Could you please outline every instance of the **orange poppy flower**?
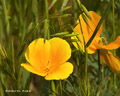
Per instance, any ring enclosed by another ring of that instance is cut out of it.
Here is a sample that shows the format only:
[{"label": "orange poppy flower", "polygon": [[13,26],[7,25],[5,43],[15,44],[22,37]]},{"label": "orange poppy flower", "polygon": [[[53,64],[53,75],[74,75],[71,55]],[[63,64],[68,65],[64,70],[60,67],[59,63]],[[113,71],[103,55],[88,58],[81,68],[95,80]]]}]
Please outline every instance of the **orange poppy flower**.
[{"label": "orange poppy flower", "polygon": [[22,66],[27,70],[33,73],[41,76],[45,76],[45,79],[48,80],[56,80],[65,79],[69,77],[69,76],[73,71],[73,66],[70,62],[66,62],[71,56],[71,49],[68,43],[64,40],[59,38],[54,38],[49,40],[45,40],[42,38],[38,38],[40,39],[37,39],[32,42],[31,42],[26,51],[25,54],[26,60],[31,64],[23,63],[20,65]]},{"label": "orange poppy flower", "polygon": [[95,44],[96,49],[100,49],[100,58],[103,63],[107,64],[112,71],[116,73],[120,73],[120,58],[118,58],[118,57],[114,55],[109,51],[108,50],[116,49],[120,47],[120,36],[118,36],[116,40],[109,44],[105,45],[104,46],[104,42],[102,42],[102,38],[95,38],[97,39],[93,41],[94,46]]},{"label": "orange poppy flower", "polygon": [[[84,43],[83,36],[85,40],[85,43],[86,45],[92,35],[98,23],[101,18],[101,17],[94,12],[93,11],[89,11],[89,13],[91,17],[92,21],[89,19],[88,19],[87,15],[86,17],[88,21],[89,25],[90,26],[87,25],[82,16],[81,14],[79,17],[80,20],[83,33],[83,35],[80,28],[79,20],[76,22],[78,23],[76,27],[75,26],[74,31],[78,33],[79,34],[80,42],[79,42],[75,43],[74,41],[73,45],[77,48],[78,48],[77,43],[78,43],[83,52],[84,52]],[[94,45],[93,46],[92,42],[88,48],[88,53],[90,54],[95,53],[96,49]],[[102,30],[102,26],[101,26],[95,37],[96,38],[100,36]],[[71,38],[73,39],[78,39],[75,37],[75,36]]]},{"label": "orange poppy flower", "polygon": [[[102,30],[102,24],[96,35],[91,43],[88,48],[88,53],[91,54],[95,53],[96,49],[100,49],[100,59],[103,63],[107,64],[112,71],[116,73],[120,73],[120,58],[118,58],[118,57],[114,55],[109,51],[108,50],[116,49],[120,47],[120,36],[118,36],[118,38],[116,40],[109,44],[105,45],[104,46],[104,41],[103,43],[101,36],[100,38],[100,34]],[[79,18],[80,20],[82,29],[83,33],[83,35],[80,28],[80,24],[77,25],[74,29],[79,35],[80,39],[80,43],[79,41],[78,43],[80,47],[83,51],[84,53],[84,45],[83,36],[85,39],[85,43],[86,45],[92,35],[97,25],[98,24],[101,17],[94,12],[93,11],[89,11],[90,17],[91,15],[91,20],[86,17],[88,21],[89,25],[89,26],[86,24],[82,17],[82,16],[81,14]],[[74,41],[73,45],[77,48],[78,48],[76,43]],[[76,37],[72,37],[72,39],[77,39]]]}]

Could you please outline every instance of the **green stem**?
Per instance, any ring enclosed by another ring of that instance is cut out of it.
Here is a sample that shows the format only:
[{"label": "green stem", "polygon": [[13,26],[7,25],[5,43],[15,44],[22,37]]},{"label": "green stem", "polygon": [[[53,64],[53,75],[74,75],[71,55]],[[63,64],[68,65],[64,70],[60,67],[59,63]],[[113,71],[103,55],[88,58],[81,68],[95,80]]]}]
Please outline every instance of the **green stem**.
[{"label": "green stem", "polygon": [[76,0],[73,1],[74,4],[73,8],[74,6],[74,21],[77,21],[78,16],[77,18],[78,13],[77,15],[77,11],[78,7],[77,9],[77,4]]},{"label": "green stem", "polygon": [[[17,9],[19,9],[18,12],[18,17],[19,25],[18,23],[19,33],[21,33],[23,35],[22,32],[22,18],[21,5],[21,0],[19,0],[18,3],[19,8]],[[22,37],[22,42],[23,40],[23,36]]]},{"label": "green stem", "polygon": [[[114,5],[112,7],[113,11],[113,39],[115,40],[116,35],[115,28],[115,14],[114,16],[115,13],[114,4],[114,0],[113,0],[112,4]],[[116,86],[117,88],[116,81],[116,74],[114,72],[113,78],[114,90],[114,96],[116,96]],[[114,54],[115,56],[116,54],[116,50],[113,50]]]},{"label": "green stem", "polygon": [[8,26],[9,28],[8,23],[9,23],[7,14],[6,11],[7,13],[6,6],[6,0],[1,0],[2,5],[3,7],[3,11],[5,22],[5,32],[4,33],[6,37],[7,42],[8,40],[7,36],[8,36],[9,29]]},{"label": "green stem", "polygon": [[89,89],[87,85],[88,85],[88,72],[87,74],[88,64],[87,66],[88,58],[87,47],[85,45],[85,37],[84,37],[81,23],[80,18],[79,20],[80,28],[83,38],[84,44],[85,56],[85,78],[84,76],[85,80],[84,84],[85,92],[87,95],[88,96],[88,91]]},{"label": "green stem", "polygon": [[100,58],[100,50],[98,48],[98,69],[99,67],[98,72],[98,82],[100,85],[102,78],[101,71]]},{"label": "green stem", "polygon": [[62,84],[61,79],[59,83],[60,83],[60,93],[59,91],[60,95],[58,96],[62,96]]},{"label": "green stem", "polygon": [[80,0],[76,0],[80,8],[81,8],[81,1]]},{"label": "green stem", "polygon": [[[113,23],[112,21],[113,25],[113,38],[115,41],[116,36],[115,27],[115,17],[114,13],[115,15],[114,4],[114,0],[113,0],[112,4],[113,2],[113,21],[112,19]],[[116,55],[116,50],[114,50],[114,55]]]},{"label": "green stem", "polygon": [[[89,91],[88,86],[88,75],[87,71],[88,67],[87,63],[88,61],[88,57],[87,48],[85,48],[85,92],[88,94],[88,89]],[[89,95],[87,95],[87,96],[88,96]]]},{"label": "green stem", "polygon": [[114,96],[118,96],[116,94],[117,85],[116,84],[116,75],[115,72],[113,77],[114,81],[113,79],[114,87]]},{"label": "green stem", "polygon": [[115,16],[114,13],[115,15],[114,8],[114,0],[113,1],[113,38],[115,39],[116,34],[115,31]]},{"label": "green stem", "polygon": [[47,39],[45,38],[50,39],[49,24],[49,14],[48,5],[48,1],[46,0],[44,0],[45,4],[45,16],[44,29],[44,38]]},{"label": "green stem", "polygon": [[[38,22],[38,0],[32,0],[32,9],[33,19],[34,23],[33,21],[34,27],[35,27]],[[39,26],[38,28],[34,34],[34,39],[35,39],[39,31]]]}]

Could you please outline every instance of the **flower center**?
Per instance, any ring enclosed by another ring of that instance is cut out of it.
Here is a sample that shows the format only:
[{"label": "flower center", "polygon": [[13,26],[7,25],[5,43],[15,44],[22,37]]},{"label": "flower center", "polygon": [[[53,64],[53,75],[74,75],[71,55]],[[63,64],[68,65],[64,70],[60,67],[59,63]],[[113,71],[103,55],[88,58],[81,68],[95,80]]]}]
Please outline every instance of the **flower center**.
[{"label": "flower center", "polygon": [[45,64],[45,69],[43,71],[48,74],[48,73],[50,70],[50,64],[48,60],[48,63]]},{"label": "flower center", "polygon": [[103,37],[102,36],[98,42],[98,44],[100,44],[102,46],[106,45],[107,43],[106,39]]},{"label": "flower center", "polygon": [[45,71],[43,72],[48,73],[49,72],[49,68],[47,68],[43,70]]}]

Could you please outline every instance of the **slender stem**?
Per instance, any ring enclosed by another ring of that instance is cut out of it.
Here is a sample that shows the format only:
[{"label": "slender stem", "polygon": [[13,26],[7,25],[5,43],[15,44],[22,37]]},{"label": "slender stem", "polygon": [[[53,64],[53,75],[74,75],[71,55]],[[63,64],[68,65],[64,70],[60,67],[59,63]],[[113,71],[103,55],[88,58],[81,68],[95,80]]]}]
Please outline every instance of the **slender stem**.
[{"label": "slender stem", "polygon": [[46,0],[44,0],[45,4],[45,16],[44,29],[44,38],[47,39],[45,38],[50,39],[49,24],[49,19],[48,21],[49,17],[49,13],[48,6],[48,1]]},{"label": "slender stem", "polygon": [[116,34],[115,31],[115,16],[114,13],[115,15],[114,8],[114,0],[113,1],[113,38],[115,39]]},{"label": "slender stem", "polygon": [[81,8],[81,1],[80,0],[76,0],[80,8]]},{"label": "slender stem", "polygon": [[[114,13],[115,15],[114,4],[114,0],[113,0],[112,4],[113,2],[113,21],[112,19],[113,23],[112,21],[113,25],[113,38],[115,41],[116,36],[115,27],[115,17]],[[114,55],[116,55],[116,50],[114,50]]]},{"label": "slender stem", "polygon": [[[113,13],[113,39],[115,40],[116,35],[115,28],[115,17],[114,13],[115,15],[114,4],[114,0],[113,1],[112,3],[113,7],[112,5]],[[113,78],[114,90],[114,96],[116,96],[116,85],[117,87],[116,82],[116,74],[114,72]],[[114,54],[115,56],[116,54],[116,50],[113,50]]]},{"label": "slender stem", "polygon": [[113,80],[114,78],[113,84],[114,82],[114,96],[116,96],[116,91],[117,87],[116,82],[116,74],[114,72]]},{"label": "slender stem", "polygon": [[88,59],[87,48],[85,48],[85,78],[87,81],[87,63]]},{"label": "slender stem", "polygon": [[76,0],[73,0],[74,6],[73,5],[74,9],[74,21],[77,21],[77,14],[78,16],[77,11],[78,7],[77,9],[77,4]]},{"label": "slender stem", "polygon": [[98,74],[98,81],[100,85],[101,79],[102,76],[101,75],[101,71],[100,58],[100,50],[98,48],[98,69],[99,67]]},{"label": "slender stem", "polygon": [[3,92],[5,96],[9,96],[7,92],[4,92],[6,91],[6,87],[2,74],[1,70],[0,73],[0,81],[2,89],[5,90]]},{"label": "slender stem", "polygon": [[[34,18],[33,19],[34,23],[33,23],[35,28],[36,24],[37,26],[38,20],[38,0],[32,0],[32,13]],[[39,27],[38,28],[34,34],[34,39],[35,39],[38,33]],[[29,0],[29,1],[30,1],[31,0]]]},{"label": "slender stem", "polygon": [[62,96],[62,84],[61,80],[59,81],[60,85],[60,93],[59,91],[60,95],[61,96]]},{"label": "slender stem", "polygon": [[7,38],[9,31],[8,26],[9,20],[8,22],[8,17],[6,11],[7,13],[6,8],[6,0],[1,0],[2,5],[3,7],[3,11],[5,22],[5,32],[4,33],[6,37],[7,42],[8,40],[8,38]]},{"label": "slender stem", "polygon": [[[85,90],[86,94],[88,94],[88,85],[87,87],[88,83],[88,75],[87,71],[88,67],[87,63],[88,61],[88,57],[87,48],[85,48]],[[87,95],[87,96],[88,96],[89,95]]]},{"label": "slender stem", "polygon": [[21,0],[18,0],[18,4],[19,8],[18,13],[18,19],[19,25],[18,23],[19,33],[21,33],[22,35],[22,42],[23,40],[22,28],[22,18],[21,5]]},{"label": "slender stem", "polygon": [[84,37],[81,23],[80,18],[79,20],[80,28],[83,38],[84,44],[85,56],[85,78],[84,76],[85,80],[84,87],[85,88],[85,92],[87,95],[88,96],[88,90],[89,90],[87,85],[88,83],[88,72],[87,74],[88,64],[87,66],[88,58],[87,47],[85,45],[85,37]]}]

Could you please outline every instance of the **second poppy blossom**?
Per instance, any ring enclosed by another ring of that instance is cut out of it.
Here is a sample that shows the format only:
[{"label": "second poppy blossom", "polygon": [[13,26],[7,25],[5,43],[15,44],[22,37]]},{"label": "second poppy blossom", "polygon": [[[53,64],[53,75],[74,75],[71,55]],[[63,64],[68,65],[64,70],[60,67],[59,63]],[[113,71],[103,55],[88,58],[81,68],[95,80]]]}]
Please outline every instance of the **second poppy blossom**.
[{"label": "second poppy blossom", "polygon": [[[102,31],[102,24],[96,35],[91,43],[88,48],[88,53],[91,54],[95,53],[96,51],[96,49],[100,49],[100,58],[103,63],[107,64],[112,71],[116,73],[119,73],[120,75],[120,58],[119,58],[111,53],[109,50],[116,49],[120,47],[120,36],[118,36],[118,38],[114,41],[112,43],[105,45],[102,41],[102,37],[101,39],[100,35]],[[85,39],[85,44],[87,44],[87,43],[91,37],[95,29],[101,18],[99,15],[92,11],[89,11],[90,17],[91,15],[91,21],[86,15],[87,21],[88,19],[89,27],[86,23],[82,17],[82,15],[80,15],[79,19],[80,19],[79,21],[80,21],[83,33],[82,34],[79,22],[78,23],[76,27],[73,29],[79,34],[80,42],[78,42],[79,45],[83,52],[84,52],[84,46],[85,48],[84,41]],[[73,45],[77,48],[78,48],[76,43],[74,41]],[[78,39],[75,36],[71,38],[76,39]]]}]

